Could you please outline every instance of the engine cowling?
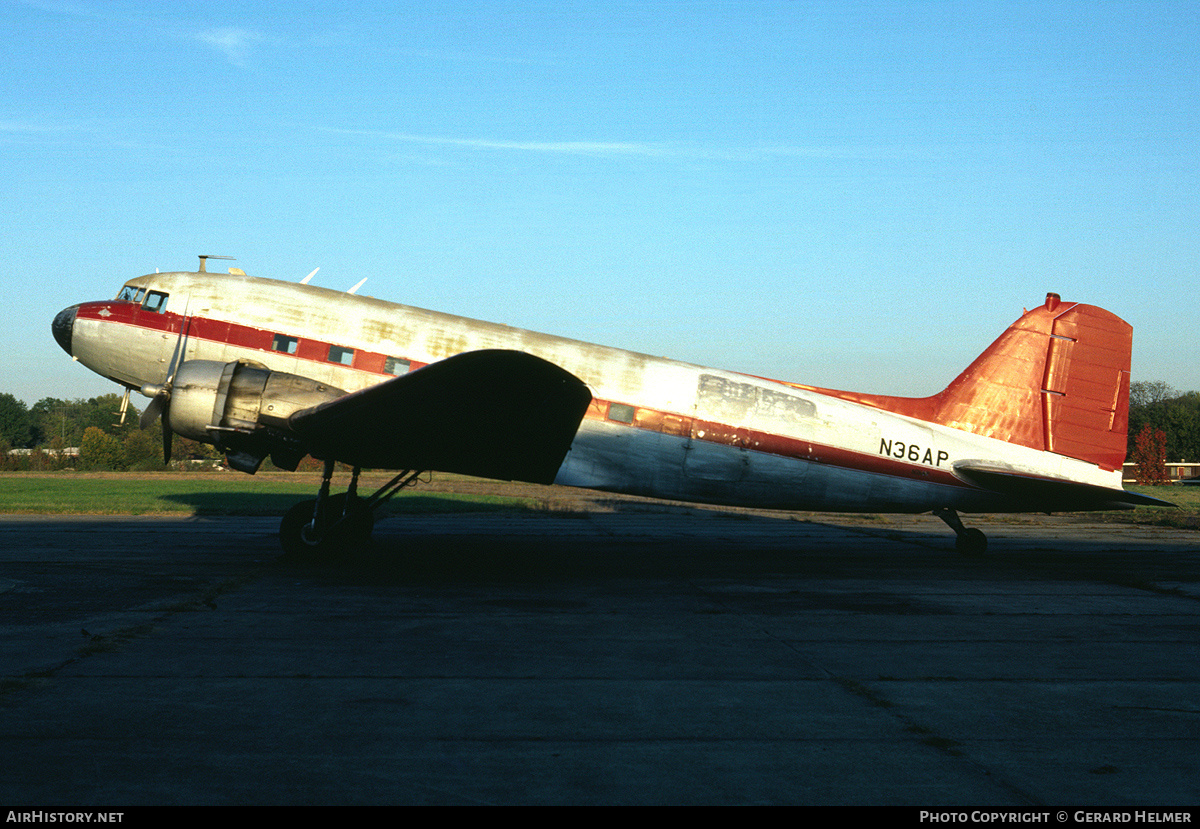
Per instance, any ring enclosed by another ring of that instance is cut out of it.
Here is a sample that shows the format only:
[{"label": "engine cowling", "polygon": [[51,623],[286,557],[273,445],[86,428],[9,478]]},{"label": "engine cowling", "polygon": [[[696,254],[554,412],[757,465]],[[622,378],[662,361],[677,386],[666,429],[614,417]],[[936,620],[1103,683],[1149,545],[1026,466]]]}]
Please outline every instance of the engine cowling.
[{"label": "engine cowling", "polygon": [[231,465],[244,471],[254,471],[268,454],[281,454],[282,466],[294,468],[304,452],[288,434],[287,419],[292,413],[344,396],[345,391],[307,377],[271,370],[262,365],[240,360],[228,363],[192,359],[181,364],[172,380],[168,415],[170,430],[185,437],[212,444],[225,451]]}]

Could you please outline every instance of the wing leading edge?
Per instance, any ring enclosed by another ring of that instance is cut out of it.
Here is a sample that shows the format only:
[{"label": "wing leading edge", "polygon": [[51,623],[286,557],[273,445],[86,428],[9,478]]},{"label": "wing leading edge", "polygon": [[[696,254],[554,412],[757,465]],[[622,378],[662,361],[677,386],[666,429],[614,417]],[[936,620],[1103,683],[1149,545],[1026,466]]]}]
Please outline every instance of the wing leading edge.
[{"label": "wing leading edge", "polygon": [[552,483],[592,398],[589,390],[579,378],[552,363],[529,354],[510,350],[483,350],[456,355],[400,377],[292,415],[288,422],[317,458],[371,468],[436,470],[506,480]]}]

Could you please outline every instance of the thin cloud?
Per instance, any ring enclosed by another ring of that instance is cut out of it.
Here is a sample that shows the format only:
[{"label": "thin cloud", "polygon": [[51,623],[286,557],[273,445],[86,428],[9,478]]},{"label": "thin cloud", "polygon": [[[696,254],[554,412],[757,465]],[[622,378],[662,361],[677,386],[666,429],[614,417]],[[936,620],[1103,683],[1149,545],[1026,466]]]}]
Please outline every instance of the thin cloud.
[{"label": "thin cloud", "polygon": [[178,150],[178,142],[161,143],[141,129],[130,130],[127,123],[120,119],[106,118],[78,119],[50,119],[40,116],[0,119],[0,143],[15,145],[25,144],[45,149],[50,146],[118,149],[142,152],[160,152],[165,149]]},{"label": "thin cloud", "polygon": [[396,50],[395,54],[426,62],[495,65],[535,66],[546,67],[560,66],[567,62],[554,55],[520,56],[511,54],[503,55],[480,54],[475,52],[458,52],[442,50],[428,50],[409,48],[401,48]]},{"label": "thin cloud", "polygon": [[906,149],[844,145],[804,146],[771,145],[718,147],[676,143],[581,141],[526,141],[448,137],[376,130],[344,129],[323,127],[327,131],[341,134],[371,136],[414,144],[482,150],[491,150],[601,157],[630,157],[733,162],[752,162],[772,158],[793,158],[842,161],[903,158],[911,154]]},{"label": "thin cloud", "polygon": [[20,4],[48,13],[150,27],[175,38],[182,37],[200,42],[219,51],[232,64],[239,67],[247,66],[254,47],[269,40],[260,33],[237,27],[219,27],[193,33],[187,30],[180,31],[176,26],[162,27],[154,24],[146,15],[114,13],[105,7],[75,0],[17,0]]},{"label": "thin cloud", "polygon": [[0,120],[0,133],[43,133],[61,131],[62,128],[33,123],[28,121]]},{"label": "thin cloud", "polygon": [[263,36],[257,33],[236,27],[222,27],[201,32],[196,35],[197,40],[220,51],[235,66],[243,67],[247,65],[252,48],[264,40]]},{"label": "thin cloud", "polygon": [[504,150],[575,155],[615,155],[638,156],[660,156],[669,154],[669,150],[659,145],[634,142],[582,142],[578,141],[556,142],[522,141],[475,139],[463,139],[417,135],[402,133],[384,133],[388,137],[408,142],[491,150]]},{"label": "thin cloud", "polygon": [[34,117],[35,118],[0,119],[0,135],[4,140],[18,142],[34,140],[58,140],[59,136],[67,138],[78,135],[87,135],[91,132],[87,127],[81,124],[62,121],[48,121],[44,118]]},{"label": "thin cloud", "polygon": [[403,142],[437,146],[460,147],[470,149],[515,151],[577,155],[606,156],[616,155],[635,156],[661,156],[671,154],[670,149],[662,145],[634,142],[540,141],[522,141],[441,137],[389,131],[322,128],[330,132],[352,135],[375,136]]}]

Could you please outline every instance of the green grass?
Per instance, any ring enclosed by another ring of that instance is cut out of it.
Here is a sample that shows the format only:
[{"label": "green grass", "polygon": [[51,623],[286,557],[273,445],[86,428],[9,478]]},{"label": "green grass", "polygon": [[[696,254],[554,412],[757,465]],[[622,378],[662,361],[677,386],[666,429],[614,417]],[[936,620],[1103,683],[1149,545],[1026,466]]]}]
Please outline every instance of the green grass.
[{"label": "green grass", "polygon": [[[311,473],[260,473],[254,476],[230,472],[194,473],[82,473],[66,471],[55,473],[0,473],[0,513],[12,514],[217,515],[280,515],[298,501],[314,497],[319,479]],[[443,491],[447,483],[440,478],[438,488],[416,487],[393,498],[384,509],[385,513],[422,513],[512,510],[546,510],[554,507],[540,498],[489,494],[470,494]],[[1103,521],[1200,529],[1200,487],[1171,485],[1158,487],[1128,487],[1132,490],[1174,503],[1176,508],[1145,507],[1134,510],[1079,514]],[[376,474],[362,483],[360,491],[367,495],[387,479]],[[335,488],[345,486],[345,474],[335,480]],[[454,476],[448,476],[449,487],[453,487]]]},{"label": "green grass", "polygon": [[[178,473],[61,473],[0,473],[0,513],[14,514],[211,515],[280,515],[298,501],[315,497],[319,479],[313,475],[262,474],[251,476],[235,473],[182,474]],[[534,509],[540,504],[537,499],[423,491],[402,492],[386,505],[386,512],[447,512]],[[360,491],[368,495],[378,484],[362,484]]]},{"label": "green grass", "polygon": [[1171,502],[1175,507],[1141,507],[1130,510],[1097,513],[1093,514],[1101,519],[1115,522],[1192,529],[1200,529],[1200,486],[1187,486],[1176,484],[1158,486],[1126,486],[1127,490]]}]

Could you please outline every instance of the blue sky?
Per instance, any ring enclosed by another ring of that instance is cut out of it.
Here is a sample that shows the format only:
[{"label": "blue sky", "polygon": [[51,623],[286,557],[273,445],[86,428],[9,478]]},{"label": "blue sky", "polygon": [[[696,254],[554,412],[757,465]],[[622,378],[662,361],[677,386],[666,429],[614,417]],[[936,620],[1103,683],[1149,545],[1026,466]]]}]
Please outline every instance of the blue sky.
[{"label": "blue sky", "polygon": [[0,389],[31,403],[45,396],[72,398],[119,390],[67,359],[49,335],[52,315],[73,302],[113,296],[125,278],[159,270],[193,270],[199,253],[231,255],[248,274],[298,280],[319,265],[315,284],[344,289],[369,276],[361,294],[780,379],[881,393],[923,395],[938,391],[1046,291],[1110,309],[1134,325],[1134,380],[1164,380],[1180,390],[1200,389],[1197,282],[1200,223],[1200,18],[1191,2],[665,2],[432,2],[344,3],[0,0],[5,46],[0,52],[0,270],[9,318],[1,333]]}]

